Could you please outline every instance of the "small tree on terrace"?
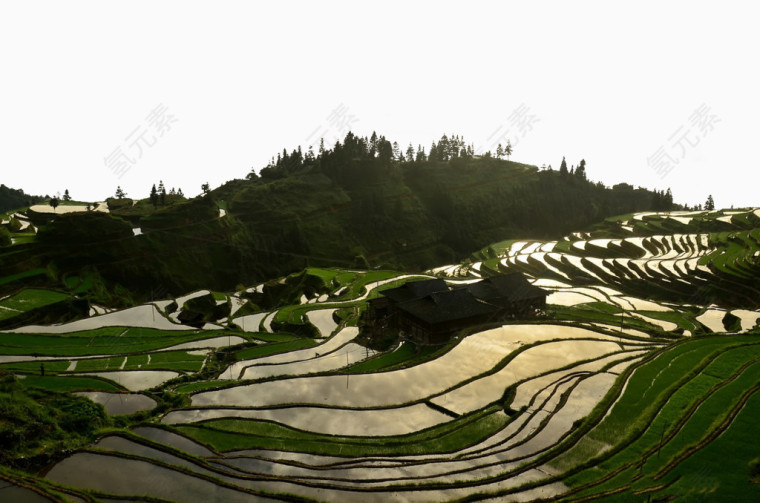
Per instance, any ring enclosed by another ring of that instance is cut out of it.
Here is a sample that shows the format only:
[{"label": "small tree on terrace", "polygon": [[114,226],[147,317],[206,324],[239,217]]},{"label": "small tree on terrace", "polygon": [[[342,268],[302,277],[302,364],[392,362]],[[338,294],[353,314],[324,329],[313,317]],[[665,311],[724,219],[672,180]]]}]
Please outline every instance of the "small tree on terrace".
[{"label": "small tree on terrace", "polygon": [[50,199],[49,204],[54,210],[55,213],[57,207],[59,206],[59,202],[58,198],[54,197]]},{"label": "small tree on terrace", "polygon": [[115,197],[118,199],[124,199],[126,196],[126,194],[119,185],[118,185],[115,193]]},{"label": "small tree on terrace", "polygon": [[715,208],[714,200],[712,195],[709,195],[705,204],[704,209],[707,210],[714,210]]},{"label": "small tree on terrace", "polygon": [[64,195],[63,195],[62,199],[65,201],[71,201],[71,197],[69,193],[68,189],[65,189]]}]

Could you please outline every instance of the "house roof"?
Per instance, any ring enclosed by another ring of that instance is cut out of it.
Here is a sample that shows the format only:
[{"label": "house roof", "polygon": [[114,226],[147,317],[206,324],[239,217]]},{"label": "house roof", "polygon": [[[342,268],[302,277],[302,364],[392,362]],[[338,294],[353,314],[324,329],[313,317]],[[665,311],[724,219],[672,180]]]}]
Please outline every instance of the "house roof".
[{"label": "house roof", "polygon": [[406,302],[407,301],[422,298],[433,293],[448,291],[448,286],[443,279],[437,278],[436,279],[408,282],[401,286],[379,292],[384,296],[398,303]]},{"label": "house roof", "polygon": [[496,313],[500,308],[477,298],[467,289],[458,289],[450,291],[435,292],[422,298],[410,300],[399,304],[398,309],[407,313],[424,322],[431,324],[445,323],[460,320],[464,320]]},{"label": "house roof", "polygon": [[538,298],[548,295],[548,292],[531,284],[521,273],[513,273],[505,275],[490,277],[468,286],[468,290],[476,297],[486,301],[505,300],[510,302],[514,302]]}]

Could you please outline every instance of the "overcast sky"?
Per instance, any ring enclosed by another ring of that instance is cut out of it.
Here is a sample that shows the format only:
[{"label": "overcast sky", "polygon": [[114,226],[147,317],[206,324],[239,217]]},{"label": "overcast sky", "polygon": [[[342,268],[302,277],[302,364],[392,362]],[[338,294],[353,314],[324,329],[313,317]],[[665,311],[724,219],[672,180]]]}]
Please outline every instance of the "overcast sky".
[{"label": "overcast sky", "polygon": [[376,131],[406,147],[411,142],[427,147],[444,133],[461,135],[480,150],[495,149],[495,142],[509,138],[514,146],[513,160],[558,168],[564,154],[570,166],[585,158],[589,178],[612,185],[623,181],[649,188],[672,189],[676,202],[697,204],[712,194],[718,207],[758,205],[756,150],[759,117],[758,10],[752,2],[334,2],[182,2],[38,2],[3,2],[0,8],[0,183],[36,194],[54,194],[68,188],[75,199],[95,201],[112,195],[119,184],[131,197],[147,197],[152,183],[182,188],[186,195],[196,195],[205,181],[213,187],[262,167],[279,151],[344,136],[349,128],[362,137]]}]

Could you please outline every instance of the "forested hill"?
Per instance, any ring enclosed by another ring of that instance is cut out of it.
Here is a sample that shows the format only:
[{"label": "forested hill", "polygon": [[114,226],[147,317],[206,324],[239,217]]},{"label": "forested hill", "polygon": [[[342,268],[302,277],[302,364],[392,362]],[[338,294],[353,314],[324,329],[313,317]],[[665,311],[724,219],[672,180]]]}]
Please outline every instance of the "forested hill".
[{"label": "forested hill", "polygon": [[214,191],[216,197],[227,201],[229,212],[249,230],[258,250],[272,252],[266,261],[287,264],[286,269],[299,268],[306,263],[341,264],[358,260],[362,266],[391,265],[404,268],[419,269],[457,260],[490,243],[509,238],[557,238],[613,215],[645,210],[666,210],[674,208],[670,192],[654,192],[624,184],[610,188],[588,180],[584,160],[569,169],[563,160],[559,170],[545,169],[497,158],[489,153],[478,157],[460,137],[443,137],[428,149],[408,147],[404,152],[382,136],[362,138],[350,133],[330,150],[320,148],[319,152],[284,151],[257,175],[252,172],[246,181],[232,182]]},{"label": "forested hill", "polygon": [[26,194],[23,190],[10,188],[0,183],[0,211],[5,211],[20,208],[34,204],[44,200],[44,197]]},{"label": "forested hill", "polygon": [[[383,137],[359,138],[349,132],[344,141],[318,152],[284,151],[266,167],[242,180],[234,180],[190,201],[179,195],[149,198],[134,202],[123,197],[108,199],[110,215],[97,211],[59,215],[29,212],[29,218],[40,231],[0,255],[0,273],[24,276],[30,270],[46,272],[34,277],[37,282],[85,279],[102,303],[126,298],[116,285],[126,287],[137,301],[161,293],[182,294],[197,288],[229,289],[285,275],[309,266],[387,267],[415,271],[455,262],[492,243],[512,238],[557,239],[611,216],[637,211],[673,209],[671,193],[654,192],[621,184],[611,188],[588,180],[583,160],[569,170],[563,161],[559,170],[543,169],[502,159],[488,153],[479,157],[459,137],[444,138],[427,149],[409,147],[404,153]],[[0,293],[16,288],[15,283],[0,284]]]}]

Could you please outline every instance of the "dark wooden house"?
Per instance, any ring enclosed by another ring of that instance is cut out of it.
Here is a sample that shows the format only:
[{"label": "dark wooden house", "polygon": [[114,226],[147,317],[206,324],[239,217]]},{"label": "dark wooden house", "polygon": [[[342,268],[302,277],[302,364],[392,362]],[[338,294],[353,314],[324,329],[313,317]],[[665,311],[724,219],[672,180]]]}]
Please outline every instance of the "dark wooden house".
[{"label": "dark wooden house", "polygon": [[422,298],[405,302],[398,305],[397,326],[402,336],[424,343],[438,343],[445,342],[452,333],[464,328],[494,320],[498,318],[501,308],[477,298],[467,288],[460,288],[430,294]]},{"label": "dark wooden house", "polygon": [[399,287],[383,291],[379,297],[370,301],[364,327],[372,331],[398,330],[399,335],[423,343],[443,343],[456,331],[475,325],[490,322],[531,316],[546,305],[546,291],[533,285],[519,272],[485,279],[474,283],[451,287],[441,279],[437,279],[409,282]]},{"label": "dark wooden house", "polygon": [[443,279],[431,279],[427,280],[408,282],[398,287],[382,291],[380,296],[369,301],[368,310],[368,320],[374,325],[380,328],[386,328],[396,326],[395,319],[397,315],[397,306],[405,302],[422,298],[430,294],[449,290],[448,286]]},{"label": "dark wooden house", "polygon": [[468,286],[469,291],[476,297],[486,302],[500,306],[504,310],[503,314],[513,317],[532,315],[536,310],[546,308],[547,291],[533,285],[520,272],[486,278]]}]

